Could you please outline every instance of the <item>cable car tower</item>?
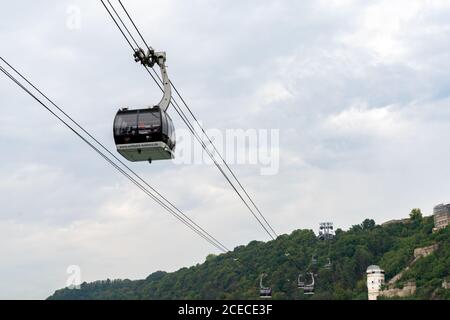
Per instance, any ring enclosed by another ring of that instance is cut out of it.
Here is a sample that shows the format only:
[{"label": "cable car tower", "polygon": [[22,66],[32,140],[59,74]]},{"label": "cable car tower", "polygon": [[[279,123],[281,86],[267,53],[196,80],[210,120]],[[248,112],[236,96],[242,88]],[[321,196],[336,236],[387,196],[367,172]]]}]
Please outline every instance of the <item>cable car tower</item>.
[{"label": "cable car tower", "polygon": [[334,222],[321,222],[319,228],[319,233],[318,238],[322,240],[330,240],[334,238],[333,223]]}]

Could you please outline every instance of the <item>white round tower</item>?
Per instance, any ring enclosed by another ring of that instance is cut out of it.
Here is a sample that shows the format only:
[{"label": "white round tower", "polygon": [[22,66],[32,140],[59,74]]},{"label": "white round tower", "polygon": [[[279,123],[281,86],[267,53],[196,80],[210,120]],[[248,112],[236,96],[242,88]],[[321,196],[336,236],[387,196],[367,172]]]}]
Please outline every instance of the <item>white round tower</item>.
[{"label": "white round tower", "polygon": [[379,266],[375,265],[371,265],[366,269],[367,277],[368,299],[369,300],[377,300],[380,290],[382,284],[383,286],[385,279],[385,272]]}]

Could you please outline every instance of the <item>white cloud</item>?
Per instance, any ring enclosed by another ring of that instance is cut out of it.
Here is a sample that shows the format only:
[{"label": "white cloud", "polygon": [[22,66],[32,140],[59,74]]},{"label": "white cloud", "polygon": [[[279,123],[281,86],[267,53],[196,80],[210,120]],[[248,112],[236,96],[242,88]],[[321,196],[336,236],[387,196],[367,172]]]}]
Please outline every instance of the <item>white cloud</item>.
[{"label": "white cloud", "polygon": [[330,129],[340,134],[367,135],[374,135],[390,139],[398,138],[401,135],[408,131],[412,126],[402,118],[400,112],[396,111],[394,106],[389,106],[378,108],[368,108],[368,106],[364,104],[356,104],[356,105],[344,110],[337,114],[329,116],[325,121],[325,126]]},{"label": "white cloud", "polygon": [[[438,11],[448,9],[449,3],[445,1],[436,1],[404,0],[395,2],[383,0],[370,3],[363,11],[361,15],[356,18],[358,25],[354,32],[343,35],[340,39],[347,45],[364,48],[373,54],[377,61],[383,63],[387,62],[392,63],[409,63],[407,60],[413,57],[414,43],[410,40],[415,36],[430,32],[436,27],[428,16]],[[437,30],[442,33],[442,25],[438,25]]]}]

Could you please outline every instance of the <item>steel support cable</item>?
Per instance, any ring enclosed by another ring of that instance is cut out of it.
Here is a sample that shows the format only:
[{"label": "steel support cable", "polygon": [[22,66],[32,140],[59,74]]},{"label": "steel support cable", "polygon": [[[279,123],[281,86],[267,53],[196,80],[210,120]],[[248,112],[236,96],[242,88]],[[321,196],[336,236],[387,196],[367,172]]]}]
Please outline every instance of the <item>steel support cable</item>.
[{"label": "steel support cable", "polygon": [[106,5],[103,0],[100,0],[106,10],[114,22],[121,33],[132,49],[134,52],[134,48],[130,41],[125,34],[121,28]]},{"label": "steel support cable", "polygon": [[[182,119],[185,123],[191,132],[194,136],[199,142],[210,157],[215,165],[225,178],[245,205],[249,210],[254,217],[265,231],[273,240],[275,239],[267,228],[261,221],[254,212],[239,192],[236,187],[229,178],[221,167],[208,149],[203,140],[201,139],[188,120],[184,118],[185,116],[184,112],[181,109],[175,99],[171,104]],[[162,91],[163,89],[150,72],[147,66],[146,69],[152,77],[155,81]]]},{"label": "steel support cable", "polygon": [[217,243],[228,251],[230,251],[220,241],[210,234],[185,214],[177,207],[165,197],[154,188],[145,180],[133,170],[129,167],[120,159],[114,154],[105,146],[94,137],[69,115],[57,105],[52,100],[29,81],[17,70],[1,57],[0,58],[5,64],[6,64],[24,80],[39,93],[65,116],[80,129],[94,141],[103,149],[117,161],[150,189],[154,192],[160,197],[176,211]]},{"label": "steel support cable", "polygon": [[[172,101],[171,104],[175,109],[182,119],[185,122],[189,129],[199,142],[208,154],[222,174],[247,207],[258,222],[272,239],[276,239],[274,237],[259,219],[242,196],[234,185],[212,155],[201,138],[197,134],[195,129],[190,122],[176,101],[174,100],[179,109],[178,111]],[[130,42],[125,35],[125,34],[109,10],[107,10],[109,14],[118,28],[129,44]],[[158,82],[153,76],[148,69],[147,70],[157,84],[160,89],[164,92],[164,89],[160,86]],[[126,12],[142,39],[142,35],[139,31],[131,18],[127,12]],[[157,78],[161,81],[161,79],[154,69],[152,67],[152,71],[156,74]],[[271,229],[274,230],[267,222],[263,215],[263,218]],[[108,1],[109,5],[113,7],[111,3]],[[180,114],[180,110],[184,116],[184,117]],[[102,0],[101,0],[104,6],[106,7]],[[134,48],[130,45],[133,50],[134,53]],[[113,9],[116,13],[117,15],[117,11]],[[274,232],[275,236],[278,235]],[[122,19],[119,17],[120,21]]]},{"label": "steel support cable", "polygon": [[[130,41],[114,17],[111,12],[106,5],[103,0],[100,0],[110,16],[113,21],[133,51],[134,53],[134,48]],[[109,0],[108,1],[109,5],[111,6],[113,10],[120,20],[122,24],[130,35],[137,46],[139,47],[135,40],[131,35],[130,31],[128,29],[125,25],[123,21],[118,14]],[[135,175],[137,176],[137,174],[127,166],[120,160],[108,150],[107,150],[111,155]],[[147,184],[144,180],[139,177],[140,180],[144,182],[147,186],[153,189],[152,187]],[[164,197],[155,190],[154,191],[158,193],[158,195],[164,198]],[[170,204],[175,207],[174,205],[170,203],[166,198],[165,200]],[[207,232],[197,225],[198,227],[208,234]],[[188,218],[190,221],[196,225],[197,224]],[[152,79],[156,82],[157,82],[156,79]],[[162,87],[159,88],[163,91]],[[222,247],[226,248],[225,246]],[[228,248],[227,251],[229,251]]]},{"label": "steel support cable", "polygon": [[[172,98],[171,105],[172,105],[193,134],[214,162],[217,167],[244,203],[249,210],[259,223],[272,239],[275,239],[268,229],[264,225],[253,211],[245,200],[220,166],[217,162],[214,157],[208,149],[203,140],[199,136],[187,117],[179,106],[176,100]],[[112,19],[134,52],[134,49],[129,40],[111,13],[107,8],[103,0],[101,0],[102,3]],[[163,93],[164,90],[156,79],[151,73],[147,66],[145,66],[147,71],[158,86]],[[127,12],[126,12],[139,34],[148,48],[149,48],[133,21]],[[155,73],[157,78],[162,81],[159,76],[153,68],[150,69]],[[114,6],[108,1],[108,2],[112,8]],[[113,9],[116,13],[117,15],[117,11]],[[273,230],[270,225],[268,226]],[[120,17],[119,18],[124,24]],[[273,233],[277,236],[275,232]]]},{"label": "steel support cable", "polygon": [[[213,146],[214,152],[219,156],[223,163],[231,174],[234,179],[255,208],[263,220],[277,238],[278,235],[262,213],[258,207],[254,202],[246,190],[218,150],[213,142],[192,112],[172,82],[170,83],[183,103],[189,112],[193,117],[199,127],[202,131],[203,135],[208,139],[209,144]],[[215,158],[213,153],[209,151],[205,142],[202,137],[201,138],[190,121],[176,101],[175,101],[178,107],[183,115],[185,119],[182,118],[186,124],[192,128],[191,131],[197,139],[209,156],[214,162],[218,168],[236,192],[240,194],[239,192],[232,182],[228,177],[224,171],[220,167],[220,165]],[[162,80],[154,69],[152,69],[155,74],[158,78],[161,84]],[[245,201],[242,196],[242,201]],[[272,235],[270,236],[274,239]],[[250,209],[253,212],[254,211]]]},{"label": "steel support cable", "polygon": [[271,225],[267,220],[258,207],[252,199],[240,181],[230,167],[221,154],[217,149],[215,145],[211,139],[207,134],[205,130],[195,116],[171,80],[171,84],[178,96],[181,100],[199,127],[202,131],[204,135],[208,140],[209,144],[213,146],[214,150],[218,155],[228,170],[232,175],[235,180],[236,180],[240,187],[244,192],[248,199],[249,199],[260,215],[269,227],[276,237],[278,237],[278,235],[274,229]]},{"label": "steel support cable", "polygon": [[59,120],[78,136],[81,139],[86,143],[115,168],[145,193],[149,196],[175,217],[187,226],[191,228],[195,232],[217,248],[222,251],[224,251],[221,247],[217,245],[197,230],[187,223],[184,219],[179,216],[158,199],[151,193],[141,185],[133,178],[129,175],[115,163],[82,136],[66,122],[58,116],[51,110],[40,100],[27,89],[2,67],[0,67],[0,70],[27,93],[43,106]]},{"label": "steel support cable", "polygon": [[134,22],[134,20],[132,19],[124,5],[123,5],[121,0],[118,0],[121,6],[131,22],[138,33],[140,37],[144,43],[148,50],[150,50],[150,46],[149,46]]},{"label": "steel support cable", "polygon": [[[216,152],[219,156],[223,163],[231,174],[252,204],[256,209],[259,214],[277,238],[279,236],[271,225],[267,220],[249,194],[223,157],[207,134],[205,129],[201,125],[197,118],[193,113],[189,106],[181,95],[176,87],[171,80],[169,80],[171,85],[178,96],[195,121],[205,137],[208,139],[209,144],[211,144]],[[130,15],[128,11],[123,4],[121,0],[118,0],[124,11],[142,40],[146,46],[149,51],[150,48],[134,21]],[[152,67],[152,69],[156,75],[159,81],[162,83],[162,79],[160,77]],[[111,6],[118,16],[119,16],[113,6],[108,0]],[[127,27],[122,23],[125,27],[132,38],[134,40],[129,31]],[[122,21],[121,17],[118,18]]]},{"label": "steel support cable", "polygon": [[[259,219],[242,196],[238,191],[230,179],[223,170],[211,154],[205,145],[203,140],[201,140],[197,133],[187,119],[183,118],[186,117],[184,113],[181,109],[176,101],[174,104],[171,100],[171,104],[175,110],[184,122],[188,128],[194,136],[199,142],[214,162],[214,163],[219,170],[228,182],[250,211],[255,219],[256,219],[261,226],[272,239],[274,239],[273,235],[269,231]],[[146,70],[155,81],[159,88],[163,90],[159,83],[156,80],[150,72],[149,68],[146,66]]]},{"label": "steel support cable", "polygon": [[175,213],[168,208],[158,199],[134,179],[130,176],[122,169],[98,149],[77,132],[66,122],[58,116],[44,104],[34,95],[19,82],[10,74],[2,67],[0,65],[0,70],[21,88],[49,111],[53,115],[65,125],[93,149],[109,163],[139,188],[159,204],[187,226],[191,228],[195,232],[213,245],[218,249],[223,251],[220,247],[193,228],[185,221]]},{"label": "steel support cable", "polygon": [[[214,238],[210,239],[196,228],[189,223],[190,222],[182,217],[138,182],[100,150],[91,143],[69,124],[46,105],[13,76],[0,65],[0,70],[9,78],[33,98],[55,117],[87,144],[105,160],[121,173],[129,180],[156,202],[181,222],[187,226],[211,244],[221,251],[225,252],[230,251]],[[49,100],[44,94],[19,73],[20,76],[45,98]],[[86,130],[82,128],[83,132],[87,134],[98,144],[105,148],[105,147],[89,134]],[[61,112],[73,122],[75,123],[62,109],[56,106]],[[11,65],[2,58],[0,56],[0,59],[6,63],[12,69],[17,72]]]},{"label": "steel support cable", "polygon": [[107,0],[107,1],[110,6],[121,23],[123,27],[124,27],[128,34],[129,35],[136,46],[138,49],[139,47],[139,46],[137,42],[131,33],[121,17],[118,13],[114,7],[111,3],[110,0]]}]

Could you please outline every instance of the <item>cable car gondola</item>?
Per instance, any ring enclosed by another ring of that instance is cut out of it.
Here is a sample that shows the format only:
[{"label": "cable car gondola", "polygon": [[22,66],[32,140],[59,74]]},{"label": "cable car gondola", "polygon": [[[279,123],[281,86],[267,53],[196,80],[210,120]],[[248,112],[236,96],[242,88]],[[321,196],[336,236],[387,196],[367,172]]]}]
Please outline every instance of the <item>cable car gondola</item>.
[{"label": "cable car gondola", "polygon": [[324,266],[325,269],[331,269],[332,263],[330,258],[328,258],[328,261]]},{"label": "cable car gondola", "polygon": [[129,110],[126,108],[122,109],[117,112],[114,122],[114,138],[118,152],[129,161],[148,161],[170,159],[174,158],[173,152],[175,147],[175,134],[173,124],[171,118],[159,106],[151,108]]},{"label": "cable car gondola", "polygon": [[299,289],[304,289],[305,287],[305,283],[302,279],[302,274],[299,274],[298,277],[297,281],[297,285]]},{"label": "cable car gondola", "polygon": [[304,294],[307,295],[313,295],[314,293],[315,283],[314,274],[311,272],[309,272],[309,274],[311,277],[311,283],[303,286]]},{"label": "cable car gondola", "polygon": [[267,275],[263,273],[260,278],[260,298],[263,299],[268,299],[272,298],[272,289],[269,287],[265,287],[263,284],[263,278]]},{"label": "cable car gondola", "polygon": [[171,100],[171,88],[165,65],[166,57],[164,52],[155,53],[152,48],[146,56],[142,49],[137,49],[134,56],[136,62],[140,61],[144,65],[151,68],[156,63],[160,67],[164,86],[164,94],[162,99],[156,106],[148,108],[134,109],[123,108],[118,111],[114,120],[114,138],[117,150],[123,157],[130,161],[149,161],[170,159],[174,159],[175,141],[175,131],[172,120],[166,112]]}]

